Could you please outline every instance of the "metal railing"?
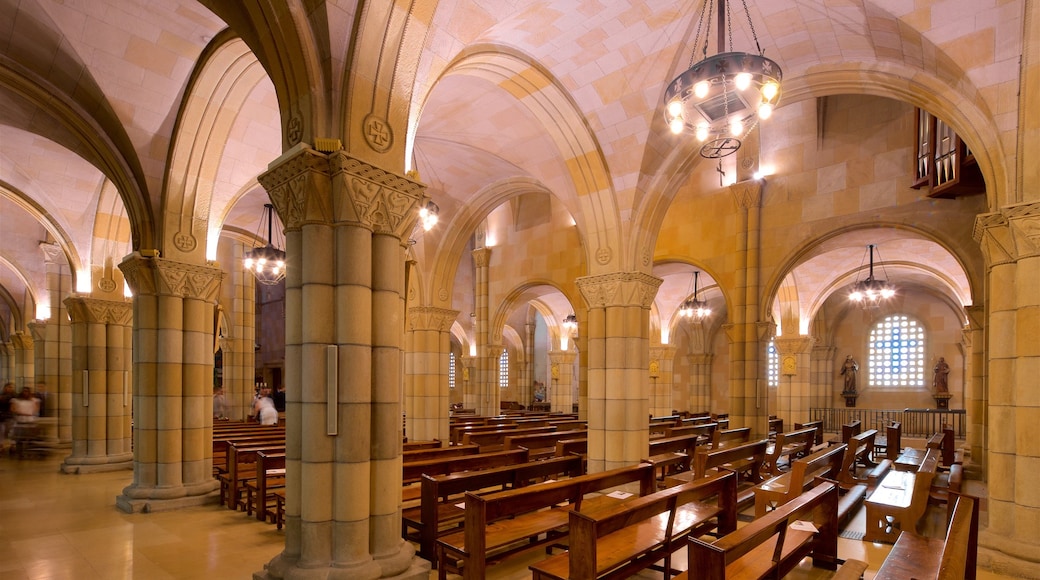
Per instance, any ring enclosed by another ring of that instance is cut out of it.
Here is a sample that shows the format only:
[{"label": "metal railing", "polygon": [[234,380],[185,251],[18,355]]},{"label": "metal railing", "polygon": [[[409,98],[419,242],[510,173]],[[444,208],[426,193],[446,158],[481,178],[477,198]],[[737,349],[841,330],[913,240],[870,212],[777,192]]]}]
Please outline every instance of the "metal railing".
[{"label": "metal railing", "polygon": [[956,438],[965,438],[967,419],[965,409],[917,409],[889,410],[858,408],[810,408],[810,420],[823,420],[825,431],[840,432],[841,426],[854,420],[860,420],[864,429],[877,429],[883,432],[883,428],[891,421],[899,421],[902,425],[902,436],[907,437],[928,437],[937,432],[942,431],[944,425],[952,425]]}]

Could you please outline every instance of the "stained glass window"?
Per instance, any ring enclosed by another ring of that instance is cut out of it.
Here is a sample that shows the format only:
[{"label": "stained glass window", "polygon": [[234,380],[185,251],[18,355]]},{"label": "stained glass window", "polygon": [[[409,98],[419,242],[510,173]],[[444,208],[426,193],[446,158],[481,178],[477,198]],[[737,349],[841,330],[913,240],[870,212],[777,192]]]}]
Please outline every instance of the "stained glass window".
[{"label": "stained glass window", "polygon": [[868,353],[869,385],[876,387],[924,387],[924,355],[925,339],[923,327],[914,320],[904,315],[894,315],[886,318],[872,328],[869,337]]}]

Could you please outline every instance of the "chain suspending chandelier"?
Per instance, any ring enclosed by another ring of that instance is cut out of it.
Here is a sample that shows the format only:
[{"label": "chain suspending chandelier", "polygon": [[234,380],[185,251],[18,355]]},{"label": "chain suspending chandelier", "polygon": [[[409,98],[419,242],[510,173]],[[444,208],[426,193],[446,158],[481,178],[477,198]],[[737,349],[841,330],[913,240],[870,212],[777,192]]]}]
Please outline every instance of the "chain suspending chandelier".
[{"label": "chain suspending chandelier", "polygon": [[245,253],[244,267],[251,272],[260,283],[266,285],[276,285],[285,278],[285,252],[273,245],[273,235],[274,207],[270,203],[264,205],[264,213],[258,226],[257,238],[266,221],[267,228],[267,244],[260,247],[255,247]]},{"label": "chain suspending chandelier", "polygon": [[698,283],[699,271],[694,271],[693,292],[691,297],[686,299],[682,304],[679,311],[680,315],[685,318],[693,318],[697,320],[702,320],[711,315],[711,310],[706,301],[698,300]]},{"label": "chain suspending chandelier", "polygon": [[876,279],[874,273],[874,255],[877,245],[871,244],[866,247],[869,254],[869,272],[867,278],[854,283],[848,299],[866,308],[876,307],[884,301],[892,298],[895,294],[895,290],[886,279]]},{"label": "chain suspending chandelier", "polygon": [[[673,133],[692,132],[701,144],[700,155],[706,158],[720,158],[733,153],[741,146],[741,139],[756,127],[758,122],[770,116],[780,100],[782,72],[778,64],[763,55],[746,1],[740,0],[758,54],[734,51],[732,43],[732,19],[726,0],[705,0],[698,14],[694,48],[689,69],[674,79],[665,91],[665,117]],[[713,17],[716,21],[717,53],[711,56],[707,54]],[[702,59],[695,63],[699,51]]]}]

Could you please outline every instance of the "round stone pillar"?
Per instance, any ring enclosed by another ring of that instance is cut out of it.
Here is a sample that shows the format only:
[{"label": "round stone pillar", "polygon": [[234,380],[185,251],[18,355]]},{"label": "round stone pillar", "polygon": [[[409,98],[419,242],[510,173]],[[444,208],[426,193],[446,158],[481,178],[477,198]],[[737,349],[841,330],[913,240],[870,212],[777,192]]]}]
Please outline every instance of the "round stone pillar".
[{"label": "round stone pillar", "polygon": [[408,313],[409,331],[407,337],[408,345],[405,366],[405,414],[407,421],[407,435],[410,440],[440,440],[446,445],[449,440],[449,396],[448,373],[451,325],[458,315],[458,311],[429,307],[412,307]]},{"label": "round stone pillar", "polygon": [[403,365],[405,240],[416,220],[424,189],[420,184],[370,165],[339,150],[326,155],[301,145],[271,164],[269,171],[259,177],[285,225],[287,262],[285,375],[287,388],[285,549],[253,578],[333,579],[426,578],[430,563],[415,557],[413,547],[400,536]]},{"label": "round stone pillar", "polygon": [[72,335],[72,453],[64,460],[62,471],[66,473],[85,473],[130,469],[134,466],[131,442],[131,380],[132,307],[130,303],[73,296],[64,300],[71,319]]},{"label": "round stone pillar", "polygon": [[218,267],[183,263],[135,252],[119,265],[133,293],[133,341],[134,479],[116,499],[117,507],[128,512],[167,510],[217,501],[218,482],[212,475],[212,387],[215,302],[223,274]]},{"label": "round stone pillar", "polygon": [[688,411],[686,396],[676,397],[676,394],[683,391],[674,379],[673,364],[676,351],[676,347],[671,345],[658,345],[650,347],[649,377],[651,385],[651,395],[650,414],[654,416],[666,416],[672,414],[672,410]]},{"label": "round stone pillar", "polygon": [[551,405],[551,412],[572,413],[576,401],[576,390],[577,384],[576,380],[575,365],[578,355],[576,351],[558,351],[549,352],[552,388],[549,398]]}]

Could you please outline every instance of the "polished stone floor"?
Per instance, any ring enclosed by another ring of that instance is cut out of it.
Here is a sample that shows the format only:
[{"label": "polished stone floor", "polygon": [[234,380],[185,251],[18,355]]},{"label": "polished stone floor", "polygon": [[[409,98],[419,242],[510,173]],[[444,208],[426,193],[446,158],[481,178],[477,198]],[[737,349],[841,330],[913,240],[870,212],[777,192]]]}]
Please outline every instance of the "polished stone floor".
[{"label": "polished stone floor", "polygon": [[[132,479],[129,471],[68,476],[59,472],[60,459],[56,456],[41,460],[21,460],[5,457],[0,458],[0,578],[5,580],[42,579],[111,580],[130,578],[154,580],[171,579],[248,579],[283,548],[284,535],[272,525],[261,523],[241,513],[212,506],[148,514],[125,514],[115,509],[115,498]],[[889,546],[842,538],[839,545],[839,557],[864,559],[871,565],[865,579],[870,580],[889,551]],[[535,551],[526,556],[492,567],[488,577],[496,579],[530,578],[527,566],[542,554]],[[804,579],[828,578],[831,574],[805,565],[787,578]],[[863,530],[863,510],[846,531]],[[980,579],[994,579],[1003,577],[980,572]],[[675,559],[680,566],[685,568],[685,553]],[[661,578],[661,574],[645,574],[645,578]]]}]

